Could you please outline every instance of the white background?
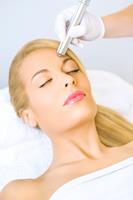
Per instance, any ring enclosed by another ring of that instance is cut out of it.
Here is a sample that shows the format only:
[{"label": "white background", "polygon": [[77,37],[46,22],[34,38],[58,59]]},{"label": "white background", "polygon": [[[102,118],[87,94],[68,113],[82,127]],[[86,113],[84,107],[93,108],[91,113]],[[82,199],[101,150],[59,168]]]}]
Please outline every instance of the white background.
[{"label": "white background", "polygon": [[[0,88],[7,86],[8,75],[8,71],[11,61],[15,55],[18,50],[27,42],[33,39],[42,38],[48,38],[57,39],[54,29],[54,24],[56,15],[63,9],[78,3],[78,0],[18,0],[0,0]],[[104,39],[86,43],[84,49],[72,48],[75,52],[80,58],[85,67],[89,69],[100,69],[113,72],[120,76],[131,83],[133,83],[133,38],[124,38],[122,39]],[[103,16],[119,10],[127,6],[133,2],[133,0],[92,0],[89,9],[93,14]]]}]

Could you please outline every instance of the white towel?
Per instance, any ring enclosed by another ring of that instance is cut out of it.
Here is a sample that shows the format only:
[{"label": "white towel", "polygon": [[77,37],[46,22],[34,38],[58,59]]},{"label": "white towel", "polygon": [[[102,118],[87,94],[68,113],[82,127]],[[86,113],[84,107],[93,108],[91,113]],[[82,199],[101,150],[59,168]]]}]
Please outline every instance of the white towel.
[{"label": "white towel", "polygon": [[66,183],[59,188],[54,192],[49,200],[82,200],[80,199],[87,200],[132,200],[133,198],[133,191],[132,187],[133,183],[133,157],[129,158],[112,165],[102,169],[96,171],[76,178]]}]

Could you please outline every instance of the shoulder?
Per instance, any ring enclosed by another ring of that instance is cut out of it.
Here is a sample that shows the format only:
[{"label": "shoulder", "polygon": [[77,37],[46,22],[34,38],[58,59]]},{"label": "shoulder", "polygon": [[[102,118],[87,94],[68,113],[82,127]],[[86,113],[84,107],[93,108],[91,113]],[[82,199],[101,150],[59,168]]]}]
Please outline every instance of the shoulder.
[{"label": "shoulder", "polygon": [[0,199],[5,200],[9,200],[14,199],[12,200],[23,199],[18,197],[21,196],[20,191],[20,186],[22,191],[22,189],[21,185],[22,187],[22,182],[20,181],[13,181],[9,183],[8,183],[0,193]]},{"label": "shoulder", "polygon": [[[31,180],[16,180],[18,181],[13,181],[6,185],[2,191],[0,193],[0,200],[27,200],[25,199],[32,200],[30,199],[34,200],[33,197],[33,191],[37,191],[32,189],[34,188],[34,185]],[[32,199],[31,197],[32,195]]]}]

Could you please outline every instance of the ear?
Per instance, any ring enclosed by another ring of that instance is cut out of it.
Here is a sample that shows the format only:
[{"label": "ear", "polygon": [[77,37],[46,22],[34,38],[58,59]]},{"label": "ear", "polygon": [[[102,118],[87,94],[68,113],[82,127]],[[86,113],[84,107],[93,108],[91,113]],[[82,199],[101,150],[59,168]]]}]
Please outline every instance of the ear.
[{"label": "ear", "polygon": [[37,126],[37,122],[35,118],[34,114],[31,109],[28,108],[28,109],[21,110],[19,113],[21,118],[25,121],[24,122],[32,127],[36,127]]}]

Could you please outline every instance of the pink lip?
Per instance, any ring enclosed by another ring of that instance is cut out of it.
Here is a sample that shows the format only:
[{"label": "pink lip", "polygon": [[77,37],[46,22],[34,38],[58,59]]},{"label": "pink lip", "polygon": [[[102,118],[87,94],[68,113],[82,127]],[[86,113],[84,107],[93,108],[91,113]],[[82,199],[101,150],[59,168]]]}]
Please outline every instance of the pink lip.
[{"label": "pink lip", "polygon": [[75,103],[76,102],[82,99],[85,95],[85,93],[81,91],[79,91],[79,90],[75,92],[68,96],[64,103],[64,105],[69,104]]}]

